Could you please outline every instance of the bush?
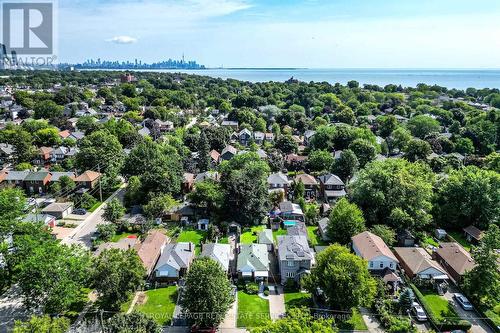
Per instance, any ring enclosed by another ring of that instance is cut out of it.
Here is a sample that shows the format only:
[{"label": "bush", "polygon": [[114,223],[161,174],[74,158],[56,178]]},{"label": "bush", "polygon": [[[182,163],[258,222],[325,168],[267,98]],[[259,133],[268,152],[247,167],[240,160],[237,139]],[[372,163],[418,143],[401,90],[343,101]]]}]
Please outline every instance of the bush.
[{"label": "bush", "polygon": [[295,281],[293,279],[289,279],[286,282],[285,286],[284,284],[284,291],[287,292],[295,291],[297,288]]},{"label": "bush", "polygon": [[254,295],[258,294],[259,289],[259,285],[258,284],[253,282],[248,282],[245,287],[246,291],[247,294]]},{"label": "bush", "polygon": [[269,296],[270,292],[269,294],[269,290],[265,290],[264,293],[265,296]]}]

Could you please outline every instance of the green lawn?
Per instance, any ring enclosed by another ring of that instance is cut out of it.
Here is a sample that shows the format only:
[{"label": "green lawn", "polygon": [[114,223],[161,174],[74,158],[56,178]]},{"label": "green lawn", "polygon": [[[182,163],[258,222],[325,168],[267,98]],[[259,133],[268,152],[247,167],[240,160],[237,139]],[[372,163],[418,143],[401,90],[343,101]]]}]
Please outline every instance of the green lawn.
[{"label": "green lawn", "polygon": [[338,320],[337,323],[338,327],[343,330],[367,331],[368,329],[363,319],[361,314],[358,309],[352,309],[352,316],[347,320]]},{"label": "green lawn", "polygon": [[422,240],[422,243],[425,245],[430,245],[435,247],[439,247],[439,243],[434,240],[433,237],[428,236]]},{"label": "green lawn", "polygon": [[425,290],[421,290],[421,292],[433,315],[436,319],[436,321],[441,322],[445,320],[446,317],[448,319],[455,318],[460,321],[460,318],[453,307],[444,297],[440,296],[434,291]]},{"label": "green lawn", "polygon": [[320,237],[318,234],[318,227],[316,226],[308,226],[307,229],[308,236],[310,244],[312,247],[320,245],[327,245]]},{"label": "green lawn", "polygon": [[99,201],[95,203],[88,211],[89,212],[93,212],[103,203]]},{"label": "green lawn", "polygon": [[134,310],[141,312],[150,316],[160,325],[169,325],[172,318],[175,306],[177,299],[177,286],[170,286],[170,287],[151,290],[146,291],[147,299],[145,304],[137,305],[135,306]]},{"label": "green lawn", "polygon": [[199,254],[201,250],[201,242],[205,240],[206,236],[206,232],[205,231],[193,230],[185,230],[181,232],[177,238],[177,242],[191,242],[195,244],[195,254]]},{"label": "green lawn", "polygon": [[470,250],[471,244],[466,240],[464,235],[463,232],[455,231],[449,231],[448,234],[449,235],[453,238],[455,239],[455,241],[459,243],[465,249],[470,252]]},{"label": "green lawn", "polygon": [[285,229],[279,228],[281,229],[275,230],[273,231],[273,235],[274,241],[277,241],[277,236],[287,235],[287,231]]},{"label": "green lawn", "polygon": [[122,233],[118,233],[113,236],[110,240],[110,242],[117,242],[122,239],[127,237],[133,235],[137,236],[139,234],[135,233],[124,232]]},{"label": "green lawn", "polygon": [[244,327],[249,328],[256,327],[260,326],[264,324],[270,319],[269,312],[269,302],[263,299],[256,295],[249,295],[242,291],[238,291],[238,310],[237,327]]},{"label": "green lawn", "polygon": [[490,318],[495,324],[495,325],[500,327],[500,304],[493,309],[490,309],[484,312],[488,318]]},{"label": "green lawn", "polygon": [[285,301],[285,305],[287,310],[291,308],[304,306],[305,307],[311,307],[312,305],[311,293],[293,292],[285,292],[284,297]]},{"label": "green lawn", "polygon": [[219,239],[218,242],[218,243],[223,244],[229,244],[229,242],[228,237],[223,237]]},{"label": "green lawn", "polygon": [[257,233],[265,229],[265,226],[261,225],[257,226],[252,226],[254,227],[244,229],[240,237],[240,243],[245,244],[251,244],[257,241],[257,237],[256,233]]}]

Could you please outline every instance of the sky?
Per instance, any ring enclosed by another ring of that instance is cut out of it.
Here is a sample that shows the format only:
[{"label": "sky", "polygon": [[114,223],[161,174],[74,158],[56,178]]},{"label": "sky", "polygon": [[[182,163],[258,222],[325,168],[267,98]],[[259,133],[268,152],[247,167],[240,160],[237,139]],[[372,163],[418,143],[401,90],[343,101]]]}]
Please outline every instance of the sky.
[{"label": "sky", "polygon": [[139,59],[146,62],[154,62],[170,58],[179,59],[183,56],[210,67],[289,67],[312,68],[500,68],[500,0],[290,0],[286,1],[268,0],[58,0],[57,49],[59,60],[63,62],[82,62],[87,59],[130,60]]}]

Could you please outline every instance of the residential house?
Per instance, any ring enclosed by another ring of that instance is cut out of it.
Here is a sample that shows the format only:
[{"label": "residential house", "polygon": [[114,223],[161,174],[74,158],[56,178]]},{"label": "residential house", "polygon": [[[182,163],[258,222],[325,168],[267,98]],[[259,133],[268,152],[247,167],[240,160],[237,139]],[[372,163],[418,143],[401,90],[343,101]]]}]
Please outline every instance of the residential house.
[{"label": "residential house", "polygon": [[305,222],[299,221],[284,221],[284,225],[287,231],[287,235],[292,236],[303,236],[307,238],[308,238],[307,228]]},{"label": "residential house", "polygon": [[42,223],[50,228],[54,228],[56,224],[56,217],[52,215],[46,214],[36,214],[30,213],[25,216],[22,220],[24,222],[38,223]]},{"label": "residential house", "polygon": [[283,172],[277,172],[279,173],[274,173],[268,176],[267,180],[269,191],[269,192],[278,191],[283,191],[284,193],[285,198],[287,197],[289,185],[290,185],[290,181],[288,180],[288,176],[282,173]]},{"label": "residential house", "polygon": [[311,199],[317,197],[318,183],[315,177],[311,175],[307,174],[300,174],[295,177],[294,182],[297,183],[301,182],[304,184],[305,192],[305,196],[307,199]]},{"label": "residential house", "polygon": [[63,203],[52,203],[47,206],[48,207],[43,208],[41,212],[44,214],[52,215],[53,216],[57,219],[62,219],[66,217],[72,213],[73,209],[73,203],[71,202],[67,202]]},{"label": "residential house", "polygon": [[378,272],[383,271],[386,267],[394,271],[399,262],[390,249],[380,237],[368,231],[366,231],[352,237],[352,247],[354,252],[359,256],[368,261],[368,269],[372,272]]},{"label": "residential house", "polygon": [[239,278],[259,280],[267,279],[269,277],[270,263],[268,255],[267,245],[263,244],[257,244],[239,244],[239,251],[237,259],[237,272]]},{"label": "residential house", "polygon": [[75,139],[73,140],[79,141],[85,137],[85,133],[80,131],[75,131],[70,133],[72,134],[68,137],[73,139]]},{"label": "residential house", "polygon": [[304,144],[307,146],[311,145],[310,144],[312,139],[316,133],[316,131],[312,130],[306,130],[304,134]]},{"label": "residential house", "polygon": [[216,167],[220,162],[221,155],[218,151],[214,150],[211,150],[209,154],[210,156],[210,162],[212,167]]},{"label": "residential house", "polygon": [[258,149],[256,152],[257,155],[262,159],[267,159],[268,157],[267,153],[262,149]]},{"label": "residential house", "polygon": [[30,171],[12,171],[8,170],[10,171],[3,171],[2,174],[3,181],[2,182],[2,187],[24,187],[24,180],[30,173]]},{"label": "residential house", "polygon": [[286,236],[277,236],[278,259],[281,279],[281,284],[286,284],[289,279],[293,279],[295,282],[299,282],[301,276],[310,272],[313,263],[314,257],[310,248],[306,236],[294,236],[286,235]]},{"label": "residential house", "polygon": [[244,146],[248,146],[250,143],[252,139],[252,132],[246,128],[243,128],[238,134],[238,139],[240,144]]},{"label": "residential house", "polygon": [[469,252],[466,251],[462,246],[457,243],[440,243],[439,247],[434,253],[434,257],[439,264],[445,269],[452,280],[456,283],[461,282],[463,275],[468,271],[475,267],[475,263]]},{"label": "residential house", "polygon": [[258,243],[261,244],[265,244],[267,247],[269,252],[273,252],[274,242],[273,234],[271,229],[265,229],[258,233]]},{"label": "residential house", "polygon": [[265,139],[265,133],[257,131],[253,133],[254,142],[259,145],[263,144],[263,143]]},{"label": "residential house", "polygon": [[239,124],[237,121],[224,120],[221,125],[221,126],[226,127],[228,127],[236,131],[238,130]]},{"label": "residential house", "polygon": [[50,172],[46,171],[41,171],[37,172],[30,172],[24,179],[24,186],[27,191],[31,194],[42,194],[48,192],[49,183],[52,176]]},{"label": "residential house", "polygon": [[68,177],[73,180],[76,178],[76,174],[72,172],[51,172],[50,171],[51,175],[50,183],[59,182],[62,176],[63,177]]},{"label": "residential house", "polygon": [[58,134],[61,139],[66,139],[70,137],[71,133],[69,130],[62,130],[64,131],[60,131]]},{"label": "residential house", "polygon": [[472,225],[469,226],[463,229],[465,236],[468,242],[477,244],[482,238],[484,235],[483,231]]},{"label": "residential house", "polygon": [[149,276],[153,270],[161,254],[168,239],[162,232],[155,230],[150,232],[142,243],[137,244],[135,248],[139,257],[141,260],[146,271],[146,275]]},{"label": "residential house", "polygon": [[174,125],[172,121],[163,121],[159,119],[157,119],[153,122],[155,122],[161,132],[169,132],[174,130]]},{"label": "residential house", "polygon": [[318,221],[318,231],[322,240],[324,241],[328,241],[329,239],[327,229],[328,231],[329,218],[325,217]]},{"label": "residential house", "polygon": [[279,207],[280,211],[280,215],[283,220],[288,221],[286,220],[295,221],[300,221],[304,222],[305,221],[304,214],[300,206],[300,205],[293,203],[289,201],[285,201],[280,203]]},{"label": "residential house", "polygon": [[318,176],[320,184],[320,191],[321,195],[326,202],[333,202],[342,197],[346,195],[344,182],[337,176],[333,174],[328,174],[324,175]]},{"label": "residential house", "polygon": [[427,253],[425,249],[418,247],[395,247],[393,250],[399,261],[400,267],[402,267],[409,278],[417,278],[425,280],[436,279],[442,280],[448,278],[445,270]]},{"label": "residential house", "polygon": [[4,165],[12,162],[14,157],[15,149],[11,144],[4,143],[0,143],[0,165]]},{"label": "residential house", "polygon": [[206,180],[212,180],[218,182],[220,181],[220,174],[216,171],[208,171],[201,173],[197,174],[194,180],[194,182],[195,184]]},{"label": "residential house", "polygon": [[193,189],[195,177],[195,175],[191,173],[185,173],[183,174],[183,178],[182,189],[183,193],[190,193]]},{"label": "residential house", "polygon": [[237,153],[237,149],[230,145],[227,145],[222,151],[220,155],[220,161],[224,161],[232,159]]},{"label": "residential house", "polygon": [[229,244],[209,243],[211,244],[203,244],[202,247],[201,257],[207,257],[219,263],[225,272],[229,273],[229,265],[231,258],[231,249]]},{"label": "residential house", "polygon": [[76,176],[75,182],[79,185],[87,189],[91,189],[95,188],[98,184],[100,177],[101,179],[101,174],[98,172],[88,170],[83,173],[77,177]]},{"label": "residential house", "polygon": [[154,269],[154,279],[162,281],[174,281],[184,276],[189,268],[195,257],[195,245],[190,242],[181,242],[179,243],[174,243],[166,244],[158,260]]},{"label": "residential house", "polygon": [[99,256],[104,250],[117,249],[124,251],[135,248],[139,242],[138,238],[134,235],[130,235],[130,236],[123,238],[116,242],[108,242],[100,244],[97,249],[94,253],[95,256]]},{"label": "residential house", "polygon": [[53,148],[49,147],[40,147],[38,150],[34,163],[38,165],[43,165],[47,164],[51,162],[51,155],[53,151]]},{"label": "residential house", "polygon": [[298,170],[303,169],[304,166],[308,158],[309,157],[305,156],[294,154],[289,154],[285,156],[285,164],[288,169],[293,170]]},{"label": "residential house", "polygon": [[274,142],[274,133],[265,133],[265,141],[270,143]]}]

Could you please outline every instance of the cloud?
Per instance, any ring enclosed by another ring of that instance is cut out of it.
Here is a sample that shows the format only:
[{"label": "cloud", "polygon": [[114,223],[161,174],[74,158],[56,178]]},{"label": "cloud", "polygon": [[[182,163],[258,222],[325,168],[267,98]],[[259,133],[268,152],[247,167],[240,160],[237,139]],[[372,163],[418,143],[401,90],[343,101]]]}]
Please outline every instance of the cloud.
[{"label": "cloud", "polygon": [[133,37],[127,36],[115,36],[115,37],[108,39],[104,40],[107,42],[111,42],[117,44],[132,44],[137,42],[138,40],[138,39]]}]

